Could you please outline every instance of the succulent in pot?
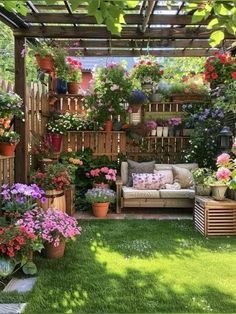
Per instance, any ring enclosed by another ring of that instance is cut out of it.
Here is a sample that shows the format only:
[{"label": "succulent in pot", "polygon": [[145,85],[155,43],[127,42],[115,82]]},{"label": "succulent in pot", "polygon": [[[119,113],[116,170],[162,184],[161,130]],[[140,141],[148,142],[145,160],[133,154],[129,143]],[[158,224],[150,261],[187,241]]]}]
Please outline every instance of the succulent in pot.
[{"label": "succulent in pot", "polygon": [[6,156],[12,156],[15,150],[16,146],[20,140],[20,135],[14,131],[5,131],[7,132],[3,132],[0,136],[0,154]]},{"label": "succulent in pot", "polygon": [[86,194],[85,195],[87,202],[91,203],[94,216],[99,217],[105,217],[107,214],[109,206],[109,204],[114,202],[115,200],[115,194],[113,190],[100,188],[94,188],[89,190],[88,190]]}]

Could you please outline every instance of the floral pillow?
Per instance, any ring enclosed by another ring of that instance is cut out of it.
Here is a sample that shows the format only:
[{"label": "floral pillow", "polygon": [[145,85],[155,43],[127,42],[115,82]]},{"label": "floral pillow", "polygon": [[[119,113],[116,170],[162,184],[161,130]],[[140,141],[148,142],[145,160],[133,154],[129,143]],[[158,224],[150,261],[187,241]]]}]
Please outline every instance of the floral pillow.
[{"label": "floral pillow", "polygon": [[162,176],[161,174],[149,173],[132,173],[133,184],[133,188],[144,190],[152,189],[153,190],[159,190],[162,186],[163,185],[162,180]]}]

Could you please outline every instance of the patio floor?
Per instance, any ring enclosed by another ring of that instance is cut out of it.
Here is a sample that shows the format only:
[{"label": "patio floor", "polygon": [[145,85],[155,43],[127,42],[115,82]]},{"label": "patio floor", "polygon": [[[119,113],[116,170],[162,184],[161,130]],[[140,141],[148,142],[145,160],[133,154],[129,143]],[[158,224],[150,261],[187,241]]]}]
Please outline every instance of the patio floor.
[{"label": "patio floor", "polygon": [[[167,208],[169,209],[142,208],[126,208],[121,214],[117,214],[113,212],[108,214],[106,218],[101,218],[104,219],[154,219],[158,220],[187,219],[192,220],[193,218],[193,210],[191,209],[181,209],[177,208],[173,209]],[[102,219],[100,218],[94,217],[91,211],[87,211],[78,211],[73,215],[77,219]]]}]

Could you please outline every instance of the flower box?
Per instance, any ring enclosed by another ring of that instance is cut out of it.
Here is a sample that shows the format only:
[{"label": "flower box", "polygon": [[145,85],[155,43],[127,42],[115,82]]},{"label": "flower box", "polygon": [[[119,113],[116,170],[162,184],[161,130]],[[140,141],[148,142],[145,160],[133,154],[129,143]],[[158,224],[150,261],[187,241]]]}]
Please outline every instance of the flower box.
[{"label": "flower box", "polygon": [[189,94],[185,93],[187,94],[181,93],[183,94],[172,94],[171,98],[173,102],[192,101],[202,101],[204,99],[204,95],[200,94]]}]

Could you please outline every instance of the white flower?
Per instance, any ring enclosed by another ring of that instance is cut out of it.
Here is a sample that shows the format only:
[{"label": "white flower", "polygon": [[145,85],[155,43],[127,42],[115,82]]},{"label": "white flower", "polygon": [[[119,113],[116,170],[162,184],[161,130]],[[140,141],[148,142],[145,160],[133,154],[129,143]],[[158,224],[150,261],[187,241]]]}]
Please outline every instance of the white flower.
[{"label": "white flower", "polygon": [[114,91],[119,89],[119,86],[117,84],[113,84],[110,88],[111,91]]}]

